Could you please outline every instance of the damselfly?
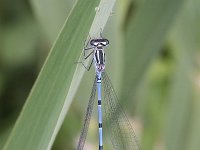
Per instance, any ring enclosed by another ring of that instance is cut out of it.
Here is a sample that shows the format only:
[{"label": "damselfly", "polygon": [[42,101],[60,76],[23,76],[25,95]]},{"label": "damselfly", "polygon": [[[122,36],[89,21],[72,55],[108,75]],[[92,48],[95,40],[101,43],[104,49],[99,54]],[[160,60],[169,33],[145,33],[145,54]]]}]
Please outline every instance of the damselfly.
[{"label": "damselfly", "polygon": [[[93,55],[92,61],[89,65],[89,67],[85,66],[83,62],[79,62],[89,71],[93,63],[94,63],[96,74],[95,80],[94,81],[92,90],[88,105],[83,128],[78,143],[77,150],[83,150],[86,139],[89,125],[93,109],[94,101],[97,89],[98,105],[98,116],[99,136],[98,134],[99,140],[99,150],[103,150],[103,138],[102,111],[102,107],[104,107],[108,131],[110,131],[110,136],[111,142],[113,146],[113,149],[120,150],[141,150],[139,145],[134,131],[128,119],[119,102],[112,85],[105,71],[105,56],[104,47],[109,46],[109,40],[102,37],[94,39],[89,40],[87,47],[84,47],[84,59],[88,59],[89,57]],[[91,51],[86,57],[85,55],[85,51]],[[104,93],[104,99],[102,99],[102,93]],[[88,47],[88,44],[90,44],[90,47]],[[105,92],[102,92],[102,88],[103,90]],[[103,84],[103,89],[102,87]]]}]

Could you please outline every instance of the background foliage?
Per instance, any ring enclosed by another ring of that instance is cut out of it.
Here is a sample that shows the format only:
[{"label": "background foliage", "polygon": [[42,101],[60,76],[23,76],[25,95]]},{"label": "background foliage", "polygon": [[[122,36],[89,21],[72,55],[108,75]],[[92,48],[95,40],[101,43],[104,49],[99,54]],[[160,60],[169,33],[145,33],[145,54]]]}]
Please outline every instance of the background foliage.
[{"label": "background foliage", "polygon": [[[200,104],[199,98],[200,82],[199,74],[200,24],[200,1],[196,0],[185,1],[181,0],[124,0],[117,3],[103,33],[110,41],[110,46],[106,49],[107,57],[107,71],[114,85],[122,103],[127,109],[130,119],[134,120],[134,128],[144,150],[199,150],[200,146],[199,142],[200,130],[199,108]],[[0,3],[0,149],[2,149],[27,98],[47,55],[55,40],[65,20],[68,16],[74,5],[74,0],[33,0],[29,1],[25,0],[2,0]],[[86,73],[84,77],[60,131],[52,148],[56,150],[74,149],[82,126],[82,118],[85,111],[93,80],[93,74],[94,70]],[[93,118],[87,144],[87,148],[95,149],[96,145],[96,122],[95,117]]]}]

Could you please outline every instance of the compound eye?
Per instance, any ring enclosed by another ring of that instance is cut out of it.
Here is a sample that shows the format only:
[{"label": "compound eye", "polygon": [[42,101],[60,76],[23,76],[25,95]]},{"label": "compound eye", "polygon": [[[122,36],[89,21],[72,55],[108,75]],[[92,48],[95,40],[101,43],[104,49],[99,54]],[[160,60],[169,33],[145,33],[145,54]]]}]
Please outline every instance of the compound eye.
[{"label": "compound eye", "polygon": [[107,39],[103,39],[101,43],[106,46],[107,44],[108,46],[109,42]]},{"label": "compound eye", "polygon": [[93,45],[96,46],[97,46],[99,42],[94,42]]},{"label": "compound eye", "polygon": [[90,42],[90,45],[94,45],[95,41],[93,38]]},{"label": "compound eye", "polygon": [[105,39],[106,45],[110,44],[109,43],[109,40],[107,39]]},{"label": "compound eye", "polygon": [[101,42],[102,45],[107,45],[107,42]]},{"label": "compound eye", "polygon": [[94,46],[97,46],[99,42],[96,40],[94,39],[90,41],[90,44]]}]

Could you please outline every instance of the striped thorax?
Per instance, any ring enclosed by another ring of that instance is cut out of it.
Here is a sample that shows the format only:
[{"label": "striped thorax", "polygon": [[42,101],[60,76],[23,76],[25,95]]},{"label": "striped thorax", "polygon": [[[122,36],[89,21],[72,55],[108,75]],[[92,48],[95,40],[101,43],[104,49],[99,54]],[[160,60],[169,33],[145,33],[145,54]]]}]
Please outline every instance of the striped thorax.
[{"label": "striped thorax", "polygon": [[94,59],[95,63],[94,63],[96,70],[97,73],[100,73],[104,71],[105,67],[105,56],[104,47],[108,45],[109,43],[110,42],[106,39],[100,38],[102,39],[92,39],[90,42],[91,45],[94,46]]}]

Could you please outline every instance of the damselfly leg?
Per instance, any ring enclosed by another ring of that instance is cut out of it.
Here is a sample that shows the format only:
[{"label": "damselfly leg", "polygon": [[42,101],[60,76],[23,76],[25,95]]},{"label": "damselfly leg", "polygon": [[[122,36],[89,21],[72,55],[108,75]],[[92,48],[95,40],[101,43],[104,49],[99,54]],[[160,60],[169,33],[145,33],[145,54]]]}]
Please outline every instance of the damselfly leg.
[{"label": "damselfly leg", "polygon": [[[89,47],[89,44],[91,40],[91,38],[89,35],[89,40],[87,41],[87,45],[85,40],[84,45],[83,53],[84,55],[84,60],[83,60],[79,62],[76,63],[81,63],[87,71],[89,71],[93,63],[94,59],[92,57],[91,63],[90,61],[89,66],[86,66],[84,63],[84,61],[88,59],[93,53],[94,55],[94,48],[96,47],[92,46]],[[85,52],[89,50],[92,50],[86,57],[86,53]]]}]

